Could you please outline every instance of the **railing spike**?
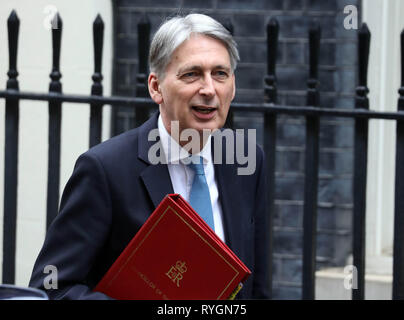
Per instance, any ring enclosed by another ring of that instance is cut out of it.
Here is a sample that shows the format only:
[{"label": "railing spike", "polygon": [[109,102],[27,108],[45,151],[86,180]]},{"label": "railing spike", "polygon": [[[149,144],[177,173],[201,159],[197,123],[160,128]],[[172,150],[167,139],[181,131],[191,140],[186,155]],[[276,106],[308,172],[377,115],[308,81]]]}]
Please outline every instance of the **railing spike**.
[{"label": "railing spike", "polygon": [[9,78],[7,82],[7,89],[18,89],[18,83],[17,79],[18,75],[17,68],[17,61],[18,41],[20,21],[15,10],[12,11],[7,21],[8,29],[9,54],[9,70],[7,74]]},{"label": "railing spike", "polygon": [[138,48],[139,60],[139,73],[143,73],[143,74],[147,73],[148,63],[148,52],[149,48],[150,30],[151,28],[149,19],[147,15],[148,14],[144,14],[138,24],[138,38],[139,44]]},{"label": "railing spike", "polygon": [[102,26],[102,28],[104,27],[104,23],[102,18],[100,14],[98,13],[94,21],[94,25],[97,26]]},{"label": "railing spike", "polygon": [[275,74],[275,70],[277,54],[278,35],[279,33],[279,24],[276,18],[271,18],[268,24],[267,25],[267,73],[270,74]]},{"label": "railing spike", "polygon": [[276,103],[277,98],[276,77],[276,71],[275,73],[276,65],[277,51],[279,28],[279,24],[276,18],[271,18],[267,26],[267,74],[265,77],[265,102],[272,103]]},{"label": "railing spike", "polygon": [[63,22],[59,14],[59,12],[56,12],[52,20],[52,29],[61,29],[63,25]]},{"label": "railing spike", "polygon": [[[370,42],[371,34],[369,29],[366,23],[363,23],[361,27],[358,32],[358,57],[359,71],[358,75],[359,79],[359,87],[367,87],[367,77],[368,63],[370,46]],[[366,92],[360,91],[364,95],[367,91]]]},{"label": "railing spike", "polygon": [[[148,95],[147,79],[148,69],[148,57],[150,41],[150,33],[151,27],[149,19],[145,13],[138,24],[138,61],[139,61],[136,87],[136,97],[147,97]],[[148,117],[148,112],[146,108],[141,107],[136,109],[136,125],[138,126],[142,124]]]},{"label": "railing spike", "polygon": [[321,29],[317,21],[315,21],[310,25],[309,32],[309,56],[310,56],[309,60],[310,72],[309,74],[310,78],[318,79],[318,73],[319,53],[320,43],[321,33]]},{"label": "railing spike", "polygon": [[52,20],[52,47],[53,51],[52,54],[53,58],[52,63],[52,70],[50,76],[51,80],[50,87],[50,91],[61,92],[61,84],[59,80],[62,76],[60,72],[60,61],[61,41],[62,31],[63,25],[62,20],[58,12],[57,12]]},{"label": "railing spike", "polygon": [[[403,29],[400,36],[401,48],[401,87],[404,87],[404,29]],[[401,94],[404,95],[404,92]],[[404,110],[404,105],[403,108]]]},{"label": "railing spike", "polygon": [[[93,25],[93,32],[94,54],[94,68],[95,74],[93,75],[93,79],[95,82],[99,82],[103,79],[97,76],[101,76],[102,53],[103,47],[104,27],[104,23],[100,15],[101,14],[98,14],[95,19]],[[95,80],[94,77],[98,77]]]},{"label": "railing spike", "polygon": [[[93,23],[93,33],[94,55],[94,73],[92,77],[93,83],[91,89],[91,94],[94,96],[100,96],[103,94],[103,90],[102,81],[103,77],[101,72],[102,68],[102,55],[103,47],[104,27],[104,23],[99,13],[97,15]],[[92,103],[90,109],[90,129],[89,146],[91,147],[101,142],[102,128],[102,104]]]},{"label": "railing spike", "polygon": [[318,106],[319,102],[318,79],[318,73],[319,55],[320,47],[321,29],[318,23],[314,21],[309,28],[309,78],[307,82],[308,86],[307,99],[307,105]]}]

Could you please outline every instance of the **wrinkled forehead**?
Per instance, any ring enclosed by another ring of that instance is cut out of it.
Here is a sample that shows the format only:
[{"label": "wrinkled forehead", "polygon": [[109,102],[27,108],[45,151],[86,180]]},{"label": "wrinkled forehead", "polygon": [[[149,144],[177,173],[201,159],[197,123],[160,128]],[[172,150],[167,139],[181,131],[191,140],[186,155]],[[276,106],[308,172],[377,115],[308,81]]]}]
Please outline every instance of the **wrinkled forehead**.
[{"label": "wrinkled forehead", "polygon": [[181,65],[182,67],[188,68],[193,65],[205,65],[210,64],[219,65],[224,68],[231,69],[231,63],[230,54],[226,45],[219,39],[206,35],[193,33],[176,48],[171,55],[170,59],[165,71],[169,69],[170,65],[177,64]]}]

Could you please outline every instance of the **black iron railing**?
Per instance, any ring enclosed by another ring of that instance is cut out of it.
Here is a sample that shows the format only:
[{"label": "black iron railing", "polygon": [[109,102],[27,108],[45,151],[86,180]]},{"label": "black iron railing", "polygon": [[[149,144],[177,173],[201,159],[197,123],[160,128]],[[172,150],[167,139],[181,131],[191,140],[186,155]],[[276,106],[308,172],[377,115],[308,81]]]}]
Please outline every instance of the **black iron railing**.
[{"label": "black iron railing", "polygon": [[[353,262],[357,270],[358,288],[352,290],[352,299],[364,299],[365,253],[365,232],[368,126],[369,119],[395,120],[397,124],[396,149],[394,241],[393,292],[393,299],[404,299],[404,100],[404,31],[401,35],[401,86],[399,90],[398,112],[378,112],[369,110],[367,76],[370,33],[365,23],[358,32],[358,70],[359,82],[356,90],[355,109],[338,109],[324,108],[319,105],[318,74],[318,66],[321,30],[316,24],[309,28],[309,58],[310,66],[307,84],[307,106],[295,106],[277,105],[276,57],[279,28],[277,20],[272,18],[267,25],[267,72],[264,85],[265,103],[233,103],[228,121],[231,126],[234,114],[238,112],[261,112],[264,118],[264,149],[266,153],[268,186],[268,213],[271,223],[271,230],[267,230],[272,236],[275,192],[275,171],[276,127],[278,115],[283,114],[303,116],[306,120],[306,137],[303,236],[303,299],[314,299],[315,293],[317,202],[319,160],[319,125],[322,117],[341,117],[354,119],[355,124],[354,149],[353,249]],[[102,106],[107,105],[114,106],[127,106],[135,108],[137,126],[145,121],[149,110],[157,107],[151,99],[147,98],[147,57],[150,34],[150,24],[146,17],[139,23],[139,66],[136,91],[137,97],[103,96],[102,77],[101,69],[104,23],[99,15],[93,23],[94,49],[94,71],[91,95],[71,95],[62,93],[61,75],[59,65],[62,22],[58,14],[53,24],[56,28],[52,29],[53,53],[53,64],[50,76],[51,80],[48,93],[21,92],[18,85],[17,58],[17,48],[19,25],[19,19],[13,10],[8,20],[9,58],[9,69],[6,90],[0,91],[0,98],[5,99],[5,161],[4,194],[3,271],[3,283],[15,283],[16,222],[17,218],[18,139],[19,129],[19,100],[47,101],[49,105],[49,155],[47,205],[47,227],[57,214],[59,202],[60,146],[61,105],[66,101],[91,105],[89,148],[101,142]],[[272,240],[269,257],[272,267]],[[232,25],[225,25],[231,31]],[[272,278],[269,285],[272,289]]]}]

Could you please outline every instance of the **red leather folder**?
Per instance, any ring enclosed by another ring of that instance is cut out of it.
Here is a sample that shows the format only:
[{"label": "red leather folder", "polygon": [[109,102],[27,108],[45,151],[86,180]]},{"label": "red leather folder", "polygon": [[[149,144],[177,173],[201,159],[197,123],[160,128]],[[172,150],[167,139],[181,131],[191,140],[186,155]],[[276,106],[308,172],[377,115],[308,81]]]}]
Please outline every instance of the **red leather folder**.
[{"label": "red leather folder", "polygon": [[233,298],[251,272],[180,195],[176,194],[170,194],[165,197],[94,289],[116,299],[159,300],[187,300],[198,299],[216,300]]}]

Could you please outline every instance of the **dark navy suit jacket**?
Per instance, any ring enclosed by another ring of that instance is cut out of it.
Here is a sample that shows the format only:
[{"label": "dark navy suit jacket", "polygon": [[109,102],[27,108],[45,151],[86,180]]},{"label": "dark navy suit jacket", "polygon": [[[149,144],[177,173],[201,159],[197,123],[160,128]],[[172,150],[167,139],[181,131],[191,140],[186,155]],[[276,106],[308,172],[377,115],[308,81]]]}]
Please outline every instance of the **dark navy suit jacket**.
[{"label": "dark navy suit jacket", "polygon": [[[43,272],[47,264],[57,267],[57,289],[45,290],[51,299],[107,299],[106,295],[91,291],[167,193],[174,193],[167,165],[163,164],[151,165],[148,159],[149,148],[157,142],[147,140],[150,130],[157,128],[158,112],[140,127],[126,132],[94,147],[80,156],[76,163],[73,173],[63,192],[59,213],[49,228],[42,248],[35,264],[29,286],[44,289],[44,280],[49,274]],[[266,201],[266,190],[263,151],[257,145],[256,152],[256,169],[253,175],[237,175],[237,164],[215,164],[215,172],[223,214],[226,243],[251,270],[252,274],[240,292],[237,298],[268,298],[268,256],[269,236],[268,217],[265,213]]]}]

